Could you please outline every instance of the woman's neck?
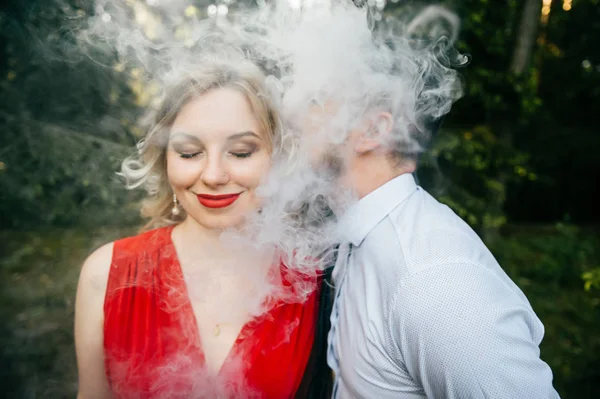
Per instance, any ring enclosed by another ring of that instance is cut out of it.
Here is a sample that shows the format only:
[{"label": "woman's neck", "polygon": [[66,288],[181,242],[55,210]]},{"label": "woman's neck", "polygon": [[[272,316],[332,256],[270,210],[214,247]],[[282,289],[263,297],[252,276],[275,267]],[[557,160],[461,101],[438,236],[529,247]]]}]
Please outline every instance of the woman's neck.
[{"label": "woman's neck", "polygon": [[220,268],[232,264],[236,265],[243,264],[247,266],[251,264],[261,268],[270,264],[271,258],[269,254],[259,250],[246,238],[241,233],[238,240],[233,230],[231,236],[222,229],[207,229],[188,216],[188,218],[174,228],[172,234],[172,238],[182,267],[190,271],[214,267],[218,264]]},{"label": "woman's neck", "polygon": [[223,229],[209,229],[204,227],[188,216],[185,220],[173,229],[172,238],[179,253],[180,257],[186,258],[200,256],[205,259],[217,259],[227,255],[227,253],[231,252],[231,248],[227,248],[222,239]]},{"label": "woman's neck", "polygon": [[172,241],[175,247],[180,265],[188,286],[188,292],[191,298],[200,298],[210,296],[219,297],[245,312],[256,313],[266,296],[272,291],[273,287],[278,281],[269,274],[273,265],[273,255],[257,250],[249,240],[242,239],[231,241],[223,236],[223,230],[207,229],[192,220],[186,220],[175,227],[172,232]]}]

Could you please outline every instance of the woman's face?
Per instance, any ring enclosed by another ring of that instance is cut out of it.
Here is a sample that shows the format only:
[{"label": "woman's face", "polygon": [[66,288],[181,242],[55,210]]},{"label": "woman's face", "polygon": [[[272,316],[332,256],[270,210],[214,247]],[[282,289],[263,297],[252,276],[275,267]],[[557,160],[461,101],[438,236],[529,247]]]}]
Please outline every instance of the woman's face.
[{"label": "woman's face", "polygon": [[234,89],[220,88],[211,90],[187,103],[179,112],[171,128],[167,153],[167,173],[169,181],[180,203],[187,215],[206,228],[219,229],[236,226],[243,222],[245,216],[259,206],[255,190],[269,169],[271,158],[271,150],[267,134],[261,127],[244,95]]}]

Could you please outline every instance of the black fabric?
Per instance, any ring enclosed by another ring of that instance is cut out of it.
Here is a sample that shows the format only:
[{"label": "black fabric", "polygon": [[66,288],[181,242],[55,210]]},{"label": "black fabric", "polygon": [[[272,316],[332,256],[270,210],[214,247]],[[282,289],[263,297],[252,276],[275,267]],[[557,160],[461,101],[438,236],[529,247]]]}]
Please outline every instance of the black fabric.
[{"label": "black fabric", "polygon": [[327,340],[330,327],[330,317],[332,309],[334,297],[334,292],[331,275],[337,256],[337,246],[334,252],[334,258],[331,265],[326,268],[321,278],[321,285],[317,324],[316,328],[315,337],[311,354],[300,388],[294,398],[305,398],[310,399],[331,398],[333,383],[333,377],[331,369],[327,366]]}]

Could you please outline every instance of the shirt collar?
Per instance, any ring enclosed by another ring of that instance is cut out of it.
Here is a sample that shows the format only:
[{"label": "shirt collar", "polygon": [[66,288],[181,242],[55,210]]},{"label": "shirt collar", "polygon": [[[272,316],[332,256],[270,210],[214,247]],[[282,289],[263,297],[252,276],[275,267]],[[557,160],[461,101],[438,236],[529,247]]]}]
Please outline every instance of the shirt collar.
[{"label": "shirt collar", "polygon": [[410,196],[418,187],[412,174],[407,173],[399,176],[391,180],[378,188],[361,199],[349,208],[345,214],[343,214],[338,225],[338,233],[342,240],[351,242],[354,246],[359,246],[372,229],[386,216],[402,202]]}]

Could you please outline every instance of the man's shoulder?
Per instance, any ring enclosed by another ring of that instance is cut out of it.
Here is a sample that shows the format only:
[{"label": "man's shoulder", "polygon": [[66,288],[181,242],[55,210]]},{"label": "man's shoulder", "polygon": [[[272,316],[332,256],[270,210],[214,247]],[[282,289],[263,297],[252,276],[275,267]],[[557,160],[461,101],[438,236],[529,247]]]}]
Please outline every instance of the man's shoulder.
[{"label": "man's shoulder", "polygon": [[377,227],[368,238],[375,248],[384,248],[384,252],[395,258],[397,262],[401,262],[406,270],[402,277],[407,277],[430,268],[435,268],[450,264],[479,264],[483,266],[497,267],[497,262],[475,231],[447,206],[439,202],[423,190],[419,189],[418,193],[394,209]]},{"label": "man's shoulder", "polygon": [[412,235],[412,231],[445,230],[452,230],[461,231],[467,234],[475,234],[471,227],[449,207],[436,199],[426,191],[419,187],[415,194],[395,208],[389,215],[390,221],[402,231],[408,235]]}]

